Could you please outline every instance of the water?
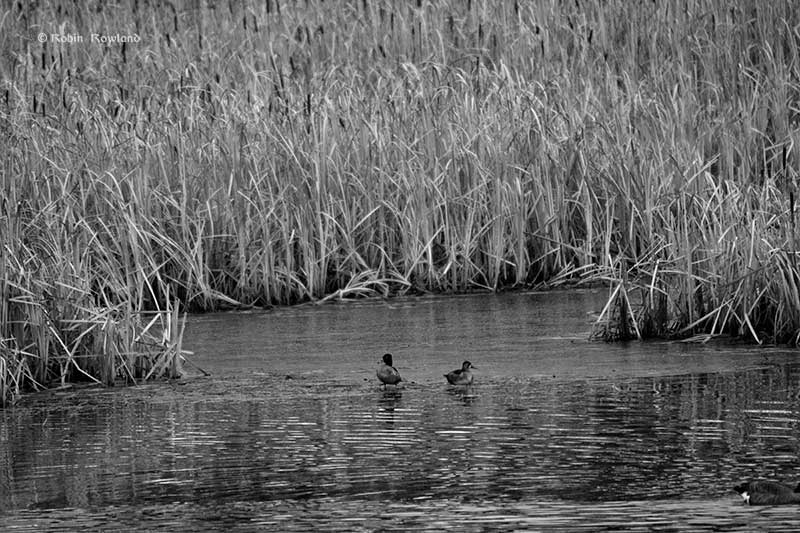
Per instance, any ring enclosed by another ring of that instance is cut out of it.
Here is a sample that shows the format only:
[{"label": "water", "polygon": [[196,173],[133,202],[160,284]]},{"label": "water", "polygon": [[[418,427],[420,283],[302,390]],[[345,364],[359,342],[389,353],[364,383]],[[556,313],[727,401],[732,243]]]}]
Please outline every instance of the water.
[{"label": "water", "polygon": [[[186,348],[194,351],[193,364],[213,374],[176,381],[115,390],[68,390],[26,397],[16,408],[0,412],[0,531],[118,530],[123,531],[378,531],[796,531],[800,525],[798,507],[744,507],[731,487],[744,478],[770,478],[794,483],[800,479],[799,365],[792,349],[664,343],[605,344],[586,341],[595,312],[601,310],[604,293],[576,292],[423,298],[300,307],[269,312],[216,314],[192,317],[186,330]],[[407,385],[380,389],[373,372],[383,352],[391,351]],[[467,358],[477,367],[475,385],[467,389],[447,386],[442,374],[459,366]]]}]

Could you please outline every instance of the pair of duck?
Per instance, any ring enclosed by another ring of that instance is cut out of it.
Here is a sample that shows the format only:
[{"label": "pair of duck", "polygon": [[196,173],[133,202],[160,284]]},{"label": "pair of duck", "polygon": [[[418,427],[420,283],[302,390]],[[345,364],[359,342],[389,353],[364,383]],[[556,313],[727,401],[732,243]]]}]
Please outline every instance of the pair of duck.
[{"label": "pair of duck", "polygon": [[[753,481],[743,483],[734,487],[735,491],[740,494],[746,504],[751,505],[775,505],[800,503],[800,483],[794,488],[782,483],[771,481]],[[402,381],[400,374],[393,365],[392,354],[385,353],[377,371],[377,377],[385,385],[396,385]],[[454,370],[444,375],[450,385],[470,385],[474,379],[470,369],[475,367],[468,361],[464,361],[461,369]]]},{"label": "pair of duck", "polygon": [[[377,371],[377,378],[385,385],[396,385],[402,381],[400,374],[393,365],[392,354],[384,354]],[[475,368],[469,361],[464,361],[461,368],[452,371],[443,375],[451,385],[468,385],[472,384],[474,378],[470,369]]]}]

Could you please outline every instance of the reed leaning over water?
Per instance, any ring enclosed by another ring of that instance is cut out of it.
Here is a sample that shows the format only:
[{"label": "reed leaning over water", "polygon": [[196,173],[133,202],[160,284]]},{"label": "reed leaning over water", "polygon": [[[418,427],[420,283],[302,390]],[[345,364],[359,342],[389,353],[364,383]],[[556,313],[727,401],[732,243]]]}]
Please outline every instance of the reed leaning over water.
[{"label": "reed leaning over water", "polygon": [[[177,308],[200,310],[239,305],[279,305],[336,297],[501,289],[567,281],[609,281],[620,331],[603,333],[652,335],[734,333],[761,340],[797,343],[800,323],[793,201],[796,197],[800,51],[800,15],[790,2],[695,0],[649,3],[620,1],[532,2],[259,1],[84,4],[56,0],[44,4],[7,3],[0,19],[3,82],[0,92],[2,179],[0,294],[0,397],[7,398],[34,382],[44,385],[72,373],[106,381],[129,373],[110,353],[142,353],[140,333],[147,330],[147,311],[162,311],[159,321],[174,324]],[[174,326],[165,342],[159,326],[155,343],[180,360]],[[94,43],[91,35],[101,30],[114,34]]]}]

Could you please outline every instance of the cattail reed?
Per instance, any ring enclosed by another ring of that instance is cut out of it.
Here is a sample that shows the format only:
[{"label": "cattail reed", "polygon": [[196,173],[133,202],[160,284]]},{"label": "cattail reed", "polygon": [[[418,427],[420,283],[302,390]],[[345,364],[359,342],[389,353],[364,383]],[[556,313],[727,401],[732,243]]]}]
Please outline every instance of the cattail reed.
[{"label": "cattail reed", "polygon": [[[727,3],[720,0],[656,3],[583,1],[579,3],[467,2],[245,2],[227,10],[188,2],[129,4],[59,15],[60,3],[14,4],[0,22],[8,76],[3,82],[2,205],[0,220],[3,260],[0,324],[2,397],[68,380],[130,380],[172,372],[179,329],[173,326],[167,344],[160,335],[176,311],[274,305],[411,292],[461,292],[566,283],[608,282],[612,300],[598,328],[610,337],[738,334],[762,342],[798,342],[800,327],[793,194],[797,172],[797,75],[799,12],[790,1]],[[99,45],[87,42],[91,29],[106,26],[107,17],[119,22],[114,32],[138,35],[140,40]],[[59,32],[88,36],[83,43],[52,43]],[[155,336],[140,346],[143,330]]]}]

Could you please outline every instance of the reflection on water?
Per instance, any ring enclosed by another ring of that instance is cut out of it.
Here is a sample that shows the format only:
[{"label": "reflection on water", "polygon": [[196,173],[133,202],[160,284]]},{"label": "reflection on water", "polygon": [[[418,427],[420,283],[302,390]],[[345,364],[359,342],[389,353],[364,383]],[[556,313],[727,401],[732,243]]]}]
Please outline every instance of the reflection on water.
[{"label": "reflection on water", "polygon": [[[26,398],[18,408],[0,412],[0,530],[35,531],[74,529],[199,531],[204,530],[419,530],[706,531],[796,531],[798,508],[745,508],[731,488],[742,478],[765,477],[791,482],[800,480],[798,381],[800,370],[791,351],[652,344],[609,345],[584,343],[591,295],[566,296],[514,295],[444,299],[419,303],[424,320],[414,318],[415,302],[333,306],[286,311],[298,320],[301,341],[290,343],[289,320],[279,313],[248,316],[255,328],[247,342],[241,315],[234,315],[236,344],[245,355],[231,356],[226,316],[197,317],[191,330],[199,364],[213,369],[215,376],[121,390],[67,391]],[[479,369],[472,387],[449,387],[439,373],[466,357],[449,348],[460,337]],[[374,375],[374,360],[386,347],[398,352],[398,368],[410,382],[405,387],[381,389]],[[485,324],[505,324],[508,344],[489,328],[470,333],[462,324],[479,311],[493,314]],[[558,339],[545,308],[557,308],[563,328]],[[388,341],[376,333],[379,324],[392,320]],[[521,336],[530,327],[541,333],[527,344]],[[224,371],[228,357],[246,374]],[[352,354],[342,345],[348,331],[354,337]],[[543,319],[540,325],[529,323],[525,308]],[[455,330],[424,333],[426,326]],[[274,316],[281,326],[263,327]]]}]

